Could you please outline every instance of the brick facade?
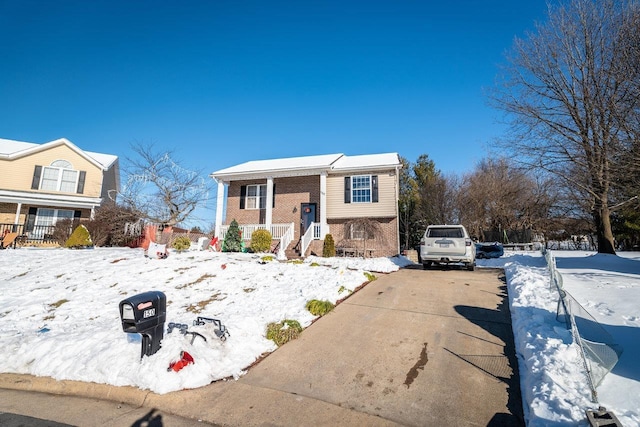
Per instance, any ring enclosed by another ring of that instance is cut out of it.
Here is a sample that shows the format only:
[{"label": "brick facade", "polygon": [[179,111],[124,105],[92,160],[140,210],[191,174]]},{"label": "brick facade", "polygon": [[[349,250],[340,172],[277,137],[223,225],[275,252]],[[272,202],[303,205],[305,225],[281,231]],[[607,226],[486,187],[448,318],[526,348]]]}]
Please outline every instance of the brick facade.
[{"label": "brick facade", "polygon": [[[316,221],[319,221],[320,209],[320,176],[305,176],[303,177],[279,178],[274,179],[275,192],[272,219],[272,224],[285,224],[292,223],[299,225],[301,218],[301,203],[315,203],[317,207],[316,212]],[[228,189],[227,204],[227,209],[225,221],[227,225],[234,219],[240,224],[257,224],[265,222],[266,209],[240,209],[241,186],[250,185],[261,185],[266,184],[266,180],[231,181]],[[295,226],[295,240],[300,239],[300,227]]]},{"label": "brick facade", "polygon": [[398,225],[397,218],[369,218],[373,221],[377,222],[380,227],[380,233],[374,237],[367,240],[368,241],[350,239],[348,227],[349,219],[335,220],[328,220],[330,232],[335,242],[336,248],[345,247],[360,249],[366,247],[367,250],[374,249],[373,256],[377,257],[382,256],[393,256],[398,254]]}]

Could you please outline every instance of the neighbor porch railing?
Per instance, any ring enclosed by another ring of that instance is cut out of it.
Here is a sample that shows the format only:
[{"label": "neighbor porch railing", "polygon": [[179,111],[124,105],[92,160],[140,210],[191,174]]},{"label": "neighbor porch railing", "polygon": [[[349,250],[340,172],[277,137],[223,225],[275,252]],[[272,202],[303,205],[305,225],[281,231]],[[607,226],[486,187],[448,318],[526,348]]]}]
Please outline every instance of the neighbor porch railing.
[{"label": "neighbor porch railing", "polygon": [[48,243],[55,242],[54,234],[55,226],[53,225],[36,225],[29,227],[27,231],[25,231],[25,224],[20,224],[0,223],[0,234],[4,235],[11,232],[18,233],[18,239],[20,243]]}]

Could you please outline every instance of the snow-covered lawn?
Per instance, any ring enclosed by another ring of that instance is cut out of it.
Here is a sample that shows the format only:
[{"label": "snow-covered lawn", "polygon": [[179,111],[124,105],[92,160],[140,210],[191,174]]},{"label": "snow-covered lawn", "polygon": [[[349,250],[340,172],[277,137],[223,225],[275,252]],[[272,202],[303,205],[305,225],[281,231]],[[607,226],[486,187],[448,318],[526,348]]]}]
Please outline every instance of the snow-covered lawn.
[{"label": "snow-covered lawn", "polygon": [[[264,353],[275,349],[275,344],[264,337],[267,323],[295,319],[306,327],[315,319],[304,307],[309,299],[337,301],[367,280],[366,272],[392,272],[410,262],[405,258],[307,258],[304,263],[261,262],[260,255],[192,251],[172,254],[165,260],[145,258],[141,249],[97,248],[92,250],[24,249],[0,251],[0,371],[119,385],[130,385],[160,393],[203,386],[215,380],[241,376],[246,368]],[[537,252],[507,252],[500,260],[478,260],[479,267],[504,267],[507,277],[526,418],[529,426],[563,426],[586,425],[584,409],[594,409],[579,355],[570,333],[556,319],[557,292],[549,287],[549,275],[544,258]],[[625,350],[618,364],[597,390],[600,404],[615,412],[625,426],[640,425],[640,310],[640,253],[622,253],[616,258],[591,253],[553,251],[567,290],[598,320]],[[123,333],[119,313],[119,301],[149,290],[163,291],[167,298],[167,322],[189,324],[189,330],[203,334],[193,341],[176,331],[164,336],[161,349],[154,355],[140,360],[141,336]],[[216,338],[212,325],[192,326],[197,316],[220,319],[231,333],[225,343]],[[167,371],[169,364],[179,358],[180,351],[188,351],[197,361],[178,372]]]},{"label": "snow-covered lawn", "polygon": [[[391,272],[411,262],[404,258],[349,259],[341,258],[309,258],[302,263],[263,262],[260,255],[236,253],[227,254],[204,251],[172,252],[167,259],[147,259],[141,249],[117,248],[100,248],[85,250],[19,248],[0,251],[0,371],[116,385],[130,385],[160,393],[203,386],[220,379],[239,376],[264,353],[275,350],[276,345],[265,337],[267,323],[295,319],[305,328],[315,319],[305,308],[307,301],[314,299],[335,302],[368,280],[364,272]],[[140,359],[142,339],[139,334],[123,333],[118,306],[123,299],[152,290],[166,294],[167,308],[166,327],[169,322],[189,325],[189,331],[198,332],[207,339],[179,334],[178,329],[164,336],[161,349],[153,356]],[[230,335],[224,343],[216,337],[214,325],[192,326],[198,316],[218,319],[227,327]],[[178,372],[166,371],[170,364],[180,358],[180,351],[187,351],[197,361]]]}]

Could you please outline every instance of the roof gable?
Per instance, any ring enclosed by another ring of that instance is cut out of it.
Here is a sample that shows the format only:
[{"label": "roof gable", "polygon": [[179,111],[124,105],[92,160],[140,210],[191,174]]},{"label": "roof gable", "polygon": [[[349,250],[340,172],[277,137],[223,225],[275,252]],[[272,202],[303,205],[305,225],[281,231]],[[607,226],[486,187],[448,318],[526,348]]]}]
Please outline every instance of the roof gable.
[{"label": "roof gable", "polygon": [[106,170],[110,168],[113,164],[117,162],[118,156],[84,151],[65,138],[61,138],[56,140],[41,144],[10,140],[4,139],[0,139],[0,158],[6,158],[12,160],[50,149],[63,144],[101,169]]}]

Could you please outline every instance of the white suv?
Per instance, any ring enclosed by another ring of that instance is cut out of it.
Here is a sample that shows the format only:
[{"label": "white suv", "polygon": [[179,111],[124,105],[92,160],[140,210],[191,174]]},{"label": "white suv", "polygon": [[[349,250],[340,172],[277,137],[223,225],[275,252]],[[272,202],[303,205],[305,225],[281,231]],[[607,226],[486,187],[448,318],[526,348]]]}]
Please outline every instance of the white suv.
[{"label": "white suv", "polygon": [[441,264],[458,263],[463,263],[469,271],[475,270],[475,262],[476,256],[475,245],[470,238],[466,229],[461,225],[429,225],[420,243],[420,253],[421,261],[425,269],[429,268],[433,263]]}]

